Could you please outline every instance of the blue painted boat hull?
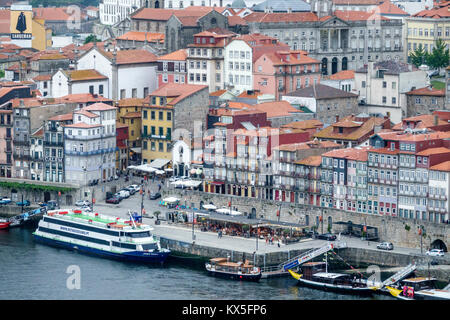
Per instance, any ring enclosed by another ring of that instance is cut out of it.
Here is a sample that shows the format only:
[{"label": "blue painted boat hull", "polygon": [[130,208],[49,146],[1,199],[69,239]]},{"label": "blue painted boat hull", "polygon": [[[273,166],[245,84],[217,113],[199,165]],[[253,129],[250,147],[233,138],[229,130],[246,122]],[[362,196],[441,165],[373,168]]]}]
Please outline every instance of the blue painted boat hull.
[{"label": "blue painted boat hull", "polygon": [[133,262],[150,263],[164,263],[168,256],[169,256],[170,252],[149,252],[135,251],[123,253],[116,253],[85,246],[47,238],[34,234],[33,233],[34,239],[38,242],[55,247],[78,251],[82,253],[99,256],[105,258],[113,259],[123,261]]}]

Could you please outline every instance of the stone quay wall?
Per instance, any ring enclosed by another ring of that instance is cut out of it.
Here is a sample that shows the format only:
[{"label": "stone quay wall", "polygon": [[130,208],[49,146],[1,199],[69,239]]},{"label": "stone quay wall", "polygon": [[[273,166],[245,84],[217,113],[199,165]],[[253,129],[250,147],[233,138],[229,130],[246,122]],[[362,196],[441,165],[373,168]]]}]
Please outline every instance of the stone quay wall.
[{"label": "stone quay wall", "polygon": [[[324,208],[315,206],[255,199],[197,191],[177,189],[171,189],[162,191],[163,197],[174,195],[181,199],[180,204],[187,202],[188,206],[200,208],[200,203],[207,204],[211,202],[218,207],[227,206],[230,200],[232,207],[246,215],[256,212],[256,217],[275,221],[279,219],[276,214],[281,205],[280,216],[280,221],[300,224],[310,228],[316,225],[318,233],[326,233],[330,224],[332,233],[338,229],[336,222],[346,222],[350,221],[354,224],[360,224],[378,228],[379,241],[389,241],[397,246],[411,248],[420,248],[422,243],[422,248],[426,251],[434,241],[439,240],[443,242],[449,251],[450,247],[450,225],[433,223],[423,220],[402,218],[398,217],[364,214],[344,211],[331,208]],[[418,231],[421,225],[425,231],[421,237]],[[319,222],[321,216],[323,222]]]}]

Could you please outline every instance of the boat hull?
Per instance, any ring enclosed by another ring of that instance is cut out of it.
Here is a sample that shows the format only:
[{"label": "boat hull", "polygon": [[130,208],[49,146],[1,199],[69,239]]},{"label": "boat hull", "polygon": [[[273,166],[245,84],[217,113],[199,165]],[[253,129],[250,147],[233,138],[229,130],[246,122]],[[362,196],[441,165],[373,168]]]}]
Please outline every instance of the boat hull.
[{"label": "boat hull", "polygon": [[78,251],[82,253],[93,255],[116,260],[132,262],[151,263],[164,263],[171,251],[165,252],[148,252],[134,251],[122,253],[118,253],[102,250],[95,248],[67,242],[59,240],[51,239],[34,234],[33,233],[34,238],[37,242],[55,247]]},{"label": "boat hull", "polygon": [[309,280],[302,277],[299,277],[297,280],[299,285],[321,290],[346,294],[363,295],[373,295],[374,290],[368,287],[356,287],[341,285],[336,285]]},{"label": "boat hull", "polygon": [[0,222],[0,229],[7,229],[9,228],[11,223],[9,222]]},{"label": "boat hull", "polygon": [[207,270],[209,275],[212,276],[221,278],[226,279],[238,280],[247,281],[258,282],[261,278],[262,274],[261,273],[255,274],[241,274],[225,272]]}]

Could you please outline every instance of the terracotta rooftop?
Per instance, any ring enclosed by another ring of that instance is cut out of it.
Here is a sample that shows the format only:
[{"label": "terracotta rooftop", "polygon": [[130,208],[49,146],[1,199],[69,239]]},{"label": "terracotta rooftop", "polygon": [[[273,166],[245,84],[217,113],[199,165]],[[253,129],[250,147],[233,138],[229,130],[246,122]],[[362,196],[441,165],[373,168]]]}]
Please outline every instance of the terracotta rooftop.
[{"label": "terracotta rooftop", "polygon": [[292,106],[289,102],[285,101],[276,101],[272,102],[268,102],[257,104],[252,106],[252,110],[253,109],[266,112],[267,116],[268,119],[272,118],[281,117],[285,117],[293,114],[294,113],[303,113],[303,111],[299,110]]},{"label": "terracotta rooftop", "polygon": [[446,161],[439,164],[435,165],[431,167],[430,166],[430,170],[443,171],[450,172],[450,161]]},{"label": "terracotta rooftop", "polygon": [[450,149],[445,147],[439,147],[435,148],[429,148],[424,150],[417,153],[415,154],[418,156],[428,156],[436,154],[441,154],[450,153]]},{"label": "terracotta rooftop", "polygon": [[222,90],[220,90],[213,92],[212,92],[208,95],[213,96],[220,96],[228,91],[225,89]]},{"label": "terracotta rooftop", "polygon": [[50,118],[47,120],[54,121],[68,121],[73,119],[73,115],[72,113],[68,113],[66,114],[58,115]]},{"label": "terracotta rooftop", "polygon": [[[116,52],[116,62],[118,65],[127,64],[134,64],[145,63],[156,62],[157,56],[150,52],[146,50],[142,49],[137,49],[135,50],[120,50]],[[104,51],[99,49],[101,52],[111,60],[112,60],[113,56],[113,52],[108,51]]]},{"label": "terracotta rooftop", "polygon": [[[61,7],[40,7],[38,8],[33,8],[34,18],[35,19],[41,19],[47,21],[68,21],[72,18],[72,14],[67,13],[67,8]],[[86,16],[82,11],[81,13],[81,17],[83,21],[86,17]]]},{"label": "terracotta rooftop", "polygon": [[150,97],[153,96],[165,97],[169,97],[174,98],[166,103],[168,104],[166,105],[173,106],[186,98],[208,87],[208,86],[204,85],[182,84],[168,83],[156,90],[151,93],[145,100],[146,103],[150,103]]},{"label": "terracotta rooftop", "polygon": [[34,81],[50,81],[52,77],[51,73],[46,75],[39,75],[33,78]]},{"label": "terracotta rooftop", "polygon": [[321,155],[324,157],[341,158],[349,160],[362,161],[367,161],[368,157],[368,153],[367,152],[373,148],[371,147],[363,147],[361,148],[349,148],[333,150],[323,154]]},{"label": "terracotta rooftop", "polygon": [[301,160],[294,162],[297,164],[308,166],[314,166],[316,167],[321,165],[322,157],[322,156],[318,155],[320,156],[311,156]]},{"label": "terracotta rooftop", "polygon": [[345,70],[338,72],[330,76],[329,77],[330,80],[343,80],[354,79],[355,77],[355,71],[353,70]]},{"label": "terracotta rooftop", "polygon": [[416,142],[428,140],[446,139],[450,138],[450,132],[438,132],[420,133],[416,134],[397,131],[395,132],[380,132],[376,134],[384,140],[391,141],[397,141]]},{"label": "terracotta rooftop", "polygon": [[373,12],[357,11],[352,11],[348,10],[344,11],[336,10],[333,15],[340,19],[346,21],[362,21],[381,20],[387,21],[390,20],[390,19]]},{"label": "terracotta rooftop", "polygon": [[165,34],[163,33],[156,33],[144,32],[134,31],[130,31],[116,38],[118,40],[124,40],[144,42],[147,39],[148,42],[159,42],[163,43],[165,38]]},{"label": "terracotta rooftop", "polygon": [[90,111],[102,111],[113,110],[117,109],[116,107],[100,102],[98,102],[87,106],[83,108],[83,110]]},{"label": "terracotta rooftop", "polygon": [[96,118],[100,116],[96,114],[88,111],[84,109],[80,109],[82,110],[78,110],[74,111],[74,114],[81,114],[89,118]]},{"label": "terracotta rooftop", "polygon": [[84,129],[100,127],[103,125],[99,124],[88,124],[81,122],[80,123],[72,124],[65,125],[65,127],[70,128],[84,128]]},{"label": "terracotta rooftop", "polygon": [[313,22],[319,20],[316,14],[311,12],[302,12],[280,13],[272,13],[258,12],[254,12],[242,18],[248,22],[268,23],[279,22],[287,22],[285,23],[294,22]]},{"label": "terracotta rooftop", "polygon": [[406,92],[407,95],[412,95],[431,96],[439,96],[444,97],[445,95],[445,89],[439,90],[436,89],[432,87],[427,87],[429,86],[425,87],[409,91],[410,92]]},{"label": "terracotta rooftop", "polygon": [[130,112],[128,113],[121,117],[124,118],[141,118],[141,112]]},{"label": "terracotta rooftop", "polygon": [[438,6],[431,9],[427,9],[414,14],[413,17],[417,17],[435,19],[446,18],[450,17],[449,5],[447,2],[447,5],[442,7]]},{"label": "terracotta rooftop", "polygon": [[95,95],[88,93],[82,93],[78,94],[71,94],[58,98],[54,100],[57,101],[61,103],[71,103],[69,102],[76,103],[99,102],[108,102],[113,100],[109,99],[108,99],[100,95]]},{"label": "terracotta rooftop", "polygon": [[120,107],[127,107],[142,106],[144,102],[144,99],[142,98],[126,98],[117,101],[117,106]]},{"label": "terracotta rooftop", "polygon": [[287,128],[306,129],[314,129],[323,127],[323,123],[320,121],[316,119],[310,119],[312,120],[297,121],[282,125],[283,128]]},{"label": "terracotta rooftop", "polygon": [[[414,122],[415,124],[414,129],[420,129],[429,128],[435,126],[436,126],[435,121],[435,115],[430,114],[432,115],[423,115],[412,117],[402,119],[402,122],[399,123],[395,125],[392,129],[394,130],[401,131],[405,130],[408,126],[409,121],[410,122]],[[448,121],[445,121],[439,118],[437,118],[437,125],[445,125],[449,123]]]},{"label": "terracotta rooftop", "polygon": [[391,2],[392,1],[386,0],[388,1],[385,1],[375,9],[374,10],[375,13],[381,14],[399,16],[409,16],[409,14]]},{"label": "terracotta rooftop", "polygon": [[187,57],[187,50],[185,49],[182,49],[178,50],[162,56],[160,56],[156,59],[159,61],[186,61]]},{"label": "terracotta rooftop", "polygon": [[371,117],[364,122],[360,122],[359,126],[357,127],[349,133],[342,133],[334,132],[335,127],[342,123],[344,126],[350,122],[348,121],[354,121],[356,117],[354,116],[348,116],[333,125],[330,125],[314,135],[314,137],[326,139],[337,139],[342,140],[357,141],[373,133],[375,126],[382,125],[386,121],[390,121],[383,118]]}]

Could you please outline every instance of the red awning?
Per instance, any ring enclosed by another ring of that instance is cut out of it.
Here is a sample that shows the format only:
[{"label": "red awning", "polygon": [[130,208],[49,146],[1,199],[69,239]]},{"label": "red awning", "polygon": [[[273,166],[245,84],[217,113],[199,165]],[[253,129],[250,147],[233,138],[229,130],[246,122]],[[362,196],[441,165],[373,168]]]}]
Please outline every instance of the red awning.
[{"label": "red awning", "polygon": [[223,182],[217,181],[214,181],[210,182],[210,184],[215,185],[222,185],[225,183]]}]

